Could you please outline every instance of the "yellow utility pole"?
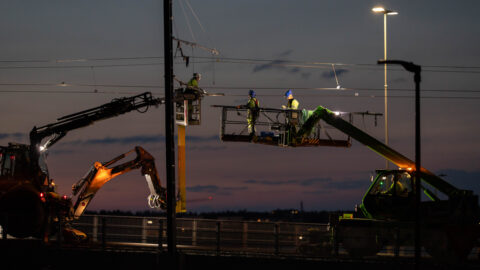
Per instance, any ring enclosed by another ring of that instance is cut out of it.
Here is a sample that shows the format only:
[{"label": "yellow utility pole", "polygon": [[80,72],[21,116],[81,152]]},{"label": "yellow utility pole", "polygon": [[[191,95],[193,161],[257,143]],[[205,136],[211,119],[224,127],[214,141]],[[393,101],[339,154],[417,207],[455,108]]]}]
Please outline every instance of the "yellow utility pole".
[{"label": "yellow utility pole", "polygon": [[178,152],[178,184],[179,200],[177,201],[176,210],[177,213],[182,213],[186,212],[186,160],[185,147],[186,145],[185,140],[186,126],[182,125],[177,125],[178,141],[177,145],[178,149],[177,154]]}]

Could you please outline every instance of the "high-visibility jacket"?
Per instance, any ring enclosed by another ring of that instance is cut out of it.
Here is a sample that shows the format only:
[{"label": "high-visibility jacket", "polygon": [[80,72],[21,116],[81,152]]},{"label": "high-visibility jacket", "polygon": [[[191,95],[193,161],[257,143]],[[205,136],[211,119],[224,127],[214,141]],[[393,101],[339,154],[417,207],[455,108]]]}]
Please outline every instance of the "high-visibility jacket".
[{"label": "high-visibility jacket", "polygon": [[287,104],[287,108],[290,109],[297,110],[299,105],[299,102],[295,99],[289,99]]},{"label": "high-visibility jacket", "polygon": [[259,102],[256,98],[250,98],[246,106],[248,110],[248,112],[247,117],[250,118],[256,117],[258,116]]},{"label": "high-visibility jacket", "polygon": [[188,87],[197,88],[199,88],[198,82],[196,78],[194,76],[187,84]]}]

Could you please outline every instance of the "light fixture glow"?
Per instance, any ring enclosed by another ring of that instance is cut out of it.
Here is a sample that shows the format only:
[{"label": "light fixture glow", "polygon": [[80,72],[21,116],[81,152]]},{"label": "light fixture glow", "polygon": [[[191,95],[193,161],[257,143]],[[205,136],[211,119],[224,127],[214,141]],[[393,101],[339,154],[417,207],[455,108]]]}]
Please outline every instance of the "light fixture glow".
[{"label": "light fixture glow", "polygon": [[385,12],[385,9],[382,7],[375,7],[371,10],[374,12]]}]

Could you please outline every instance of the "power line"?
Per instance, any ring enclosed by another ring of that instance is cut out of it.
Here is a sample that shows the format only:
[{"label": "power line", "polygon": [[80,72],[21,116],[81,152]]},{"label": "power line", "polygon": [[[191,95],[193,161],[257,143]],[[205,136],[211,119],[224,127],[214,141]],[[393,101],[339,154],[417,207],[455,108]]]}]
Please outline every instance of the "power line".
[{"label": "power line", "polygon": [[[210,57],[192,56],[193,59],[205,59],[208,60],[202,63],[208,63],[212,62],[221,63],[252,64],[256,64],[264,62],[273,66],[295,67],[302,68],[319,68],[330,69],[332,65],[347,67],[378,67],[378,64],[362,63],[351,63],[329,62],[314,62],[287,60],[278,59],[250,58],[216,57],[213,61]],[[55,60],[39,59],[0,60],[0,63],[46,63],[59,64],[80,62],[84,63],[94,61],[123,61],[140,60],[163,59],[163,57],[155,56],[141,56],[137,57],[121,57],[99,58],[65,59]],[[424,72],[446,72],[469,73],[480,73],[480,66],[436,65],[422,65]],[[0,67],[0,69],[11,69],[34,68],[72,68],[101,67],[135,66],[150,65],[162,65],[164,64],[160,62],[144,64],[140,63],[114,64],[94,65],[81,65],[59,66],[31,66],[9,67]],[[453,70],[438,70],[440,69],[455,69]]]},{"label": "power line", "polygon": [[141,93],[137,91],[131,92],[133,91],[65,91],[45,90],[0,90],[0,93],[27,93],[48,94],[123,94],[128,94],[135,95],[133,94],[138,94]]},{"label": "power line", "polygon": [[[323,97],[346,98],[384,98],[384,95],[370,95],[366,94],[360,95],[335,95],[329,94],[331,95],[321,94],[297,94],[294,96],[301,97]],[[422,99],[480,99],[480,95],[479,97],[464,96],[421,96]],[[257,96],[264,97],[283,97],[275,94],[257,94]],[[403,96],[398,95],[394,96],[387,96],[390,98],[414,98],[416,97],[412,95],[410,96]],[[240,97],[246,97],[245,93],[244,95],[238,94],[225,94],[225,96]]]},{"label": "power line", "polygon": [[[121,88],[138,88],[163,89],[164,85],[160,85],[124,84],[93,84],[71,83],[0,83],[0,86],[31,86],[54,87],[76,87]],[[285,89],[306,90],[339,91],[384,91],[384,89],[376,88],[343,88],[339,89],[335,88],[319,87],[287,87],[283,86],[279,87],[263,87],[245,86],[241,87],[227,86],[205,86],[204,89],[235,90],[255,89],[258,90],[281,90]],[[432,92],[455,93],[480,93],[480,90],[462,89],[422,89],[421,92]],[[390,91],[409,92],[413,92],[413,89],[401,88],[391,88]]]},{"label": "power line", "polygon": [[[78,91],[56,90],[58,91],[52,90],[0,90],[0,93],[23,93],[46,94],[123,94],[137,94],[141,91],[101,91],[97,90],[91,91]],[[336,98],[384,98],[384,95],[353,95],[313,94],[296,94],[296,96],[301,97]],[[476,100],[480,99],[480,97],[460,96],[422,96],[421,99],[455,99]],[[277,98],[282,96],[275,94],[258,94],[258,96],[265,97],[273,97]],[[389,98],[411,99],[415,97],[413,96],[389,96]],[[232,97],[245,97],[245,94],[226,94],[223,96]],[[164,93],[158,92],[151,92],[154,94],[162,94]]]},{"label": "power line", "polygon": [[128,64],[114,64],[92,65],[71,65],[65,66],[67,65],[59,66],[26,66],[4,67],[0,67],[0,69],[32,69],[64,69],[85,68],[99,68],[114,67],[118,67],[139,66],[160,66],[164,64],[162,63],[130,63]]},{"label": "power line", "polygon": [[100,61],[113,61],[134,60],[156,59],[164,59],[164,57],[156,56],[140,56],[136,57],[121,57],[99,58],[89,58],[67,59],[58,59],[54,60],[44,59],[37,59],[31,60],[27,59],[7,60],[0,60],[0,63],[25,63],[29,62],[38,63],[60,63],[79,62]]},{"label": "power line", "polygon": [[[340,91],[338,92],[345,91],[384,91],[384,89],[376,88],[357,88],[353,87],[349,88],[340,88],[342,89],[334,88],[308,87],[284,87],[286,86],[278,87],[258,87],[250,86],[240,87],[218,86],[206,86],[205,89],[217,89],[240,90],[250,89],[263,90],[277,90],[284,89],[307,90],[323,90]],[[450,92],[471,93],[480,93],[480,90],[455,89],[422,89],[421,92]],[[405,91],[410,92],[408,91],[414,92],[414,89],[400,88],[392,88],[388,90],[395,91]]]}]

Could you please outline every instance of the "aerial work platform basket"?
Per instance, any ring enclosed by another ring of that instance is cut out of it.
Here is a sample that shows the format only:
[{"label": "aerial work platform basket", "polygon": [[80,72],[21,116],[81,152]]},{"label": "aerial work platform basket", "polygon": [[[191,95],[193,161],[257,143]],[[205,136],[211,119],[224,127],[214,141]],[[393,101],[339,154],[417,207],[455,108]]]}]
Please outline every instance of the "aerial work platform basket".
[{"label": "aerial work platform basket", "polygon": [[175,116],[176,124],[184,126],[193,125],[201,125],[201,105],[202,93],[198,90],[193,89],[189,88],[180,88],[175,90],[175,97],[176,101],[175,112]]},{"label": "aerial work platform basket", "polygon": [[[269,108],[259,108],[258,117],[254,119],[247,120],[249,114],[247,108],[240,108],[233,106],[214,105],[211,107],[217,107],[222,109],[220,140],[227,142],[247,142],[286,147],[326,146],[341,147],[351,147],[351,138],[333,128],[321,120],[317,122],[313,126],[306,128],[305,124],[312,111],[306,110],[275,109]],[[350,114],[345,114],[341,117],[349,117],[352,122]],[[249,121],[251,125],[249,133]]]}]

